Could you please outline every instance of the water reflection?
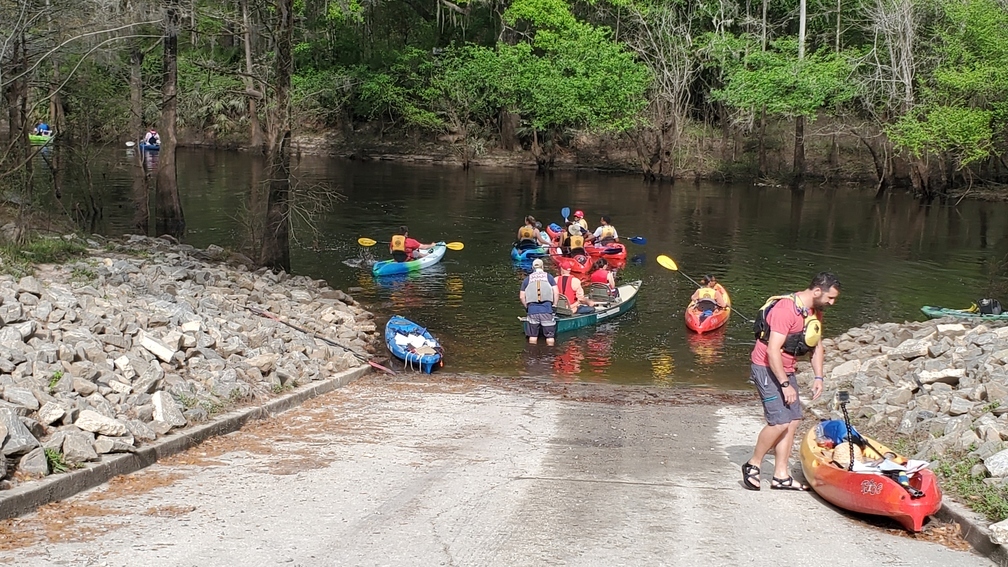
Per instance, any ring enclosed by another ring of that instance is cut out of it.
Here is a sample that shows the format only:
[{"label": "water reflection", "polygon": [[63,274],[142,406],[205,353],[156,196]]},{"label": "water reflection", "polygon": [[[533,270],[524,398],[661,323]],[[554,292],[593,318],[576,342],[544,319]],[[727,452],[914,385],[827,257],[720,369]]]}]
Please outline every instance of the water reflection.
[{"label": "water reflection", "polygon": [[690,349],[696,358],[696,362],[700,365],[709,366],[713,366],[718,364],[723,360],[726,332],[726,327],[722,327],[711,332],[700,334],[693,332],[687,333],[687,341]]},{"label": "water reflection", "polygon": [[560,382],[573,382],[579,380],[603,380],[612,363],[616,338],[619,334],[619,322],[609,322],[592,329],[587,329],[558,337],[554,347],[544,347],[540,344],[526,346],[523,355],[525,371],[528,375],[549,376]]},{"label": "water reflection", "polygon": [[651,374],[652,380],[655,384],[668,385],[673,385],[675,382],[674,376],[675,370],[675,362],[671,351],[666,349],[654,349],[646,355],[651,367]]}]

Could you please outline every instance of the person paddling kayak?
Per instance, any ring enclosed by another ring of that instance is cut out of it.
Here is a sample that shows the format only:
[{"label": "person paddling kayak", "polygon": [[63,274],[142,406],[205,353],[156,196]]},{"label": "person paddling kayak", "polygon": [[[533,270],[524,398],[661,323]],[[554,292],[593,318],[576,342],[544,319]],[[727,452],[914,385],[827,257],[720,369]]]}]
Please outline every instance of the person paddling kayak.
[{"label": "person paddling kayak", "polygon": [[398,232],[391,237],[389,245],[389,249],[395,262],[404,262],[425,255],[421,253],[428,251],[435,246],[436,243],[424,244],[408,236],[408,227],[404,225],[400,227]]}]

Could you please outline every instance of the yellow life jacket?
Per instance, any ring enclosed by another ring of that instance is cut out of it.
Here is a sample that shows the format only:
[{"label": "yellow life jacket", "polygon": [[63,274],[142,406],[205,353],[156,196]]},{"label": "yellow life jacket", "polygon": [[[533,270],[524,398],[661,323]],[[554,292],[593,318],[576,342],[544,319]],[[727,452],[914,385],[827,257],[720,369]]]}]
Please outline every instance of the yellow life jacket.
[{"label": "yellow life jacket", "polygon": [[583,217],[574,223],[580,225],[581,227],[584,231],[588,231],[588,224],[587,222]]},{"label": "yellow life jacket", "polygon": [[521,227],[518,231],[518,240],[536,240],[536,233],[535,229],[527,225]]},{"label": "yellow life jacket", "polygon": [[767,313],[782,299],[791,299],[804,317],[804,323],[802,331],[786,335],[783,351],[794,356],[800,356],[806,354],[815,348],[821,339],[822,333],[822,325],[815,313],[811,310],[802,305],[795,294],[784,296],[774,296],[769,298],[762,308],[758,311],[753,327],[756,339],[768,344],[770,333],[770,328],[766,318]]},{"label": "yellow life jacket", "polygon": [[600,239],[610,239],[615,238],[616,234],[616,230],[610,225],[605,225],[601,227]]},{"label": "yellow life jacket", "polygon": [[406,237],[402,235],[393,235],[390,240],[390,252],[406,252],[405,242],[406,244]]},{"label": "yellow life jacket", "polygon": [[697,301],[706,300],[716,300],[716,288],[705,287],[699,289],[698,297]]},{"label": "yellow life jacket", "polygon": [[569,248],[572,250],[579,249],[584,247],[584,237],[579,235],[571,235],[569,239]]}]

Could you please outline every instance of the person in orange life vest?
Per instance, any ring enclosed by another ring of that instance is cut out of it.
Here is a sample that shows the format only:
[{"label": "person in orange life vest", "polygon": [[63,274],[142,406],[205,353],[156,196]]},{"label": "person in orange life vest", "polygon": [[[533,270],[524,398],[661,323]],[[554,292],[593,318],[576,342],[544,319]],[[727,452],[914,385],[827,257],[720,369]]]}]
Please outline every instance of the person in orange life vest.
[{"label": "person in orange life vest", "polygon": [[587,221],[584,218],[584,214],[582,210],[577,210],[574,214],[574,223],[579,225],[581,228],[583,233],[588,234],[591,232],[589,229]]},{"label": "person in orange life vest", "polygon": [[559,293],[556,282],[552,275],[543,270],[543,260],[537,258],[532,262],[533,272],[524,278],[519,293],[519,299],[525,307],[527,313],[525,327],[526,335],[530,344],[536,344],[540,329],[546,340],[547,345],[553,346],[556,329],[556,319],[552,308]]},{"label": "person in orange life vest", "polygon": [[812,383],[812,400],[818,399],[823,389],[824,348],[821,339],[823,309],[834,304],[840,292],[840,282],[834,274],[822,271],[814,277],[807,289],[785,296],[771,298],[757,316],[759,334],[751,354],[751,380],[760,394],[767,423],[758,434],[752,457],[742,465],[743,485],[750,490],[760,490],[760,467],[766,454],[772,450],[774,454],[774,469],[770,489],[807,490],[807,486],[793,479],[789,470],[789,460],[796,431],[802,419],[802,411],[795,374],[795,358],[810,352],[814,379]]},{"label": "person in orange life vest", "polygon": [[[524,250],[537,247],[543,244],[541,232],[536,227],[536,219],[530,215],[525,217],[525,224],[518,230],[516,247],[520,250]],[[547,237],[545,244],[548,245],[551,243]]]},{"label": "person in orange life vest", "polygon": [[615,281],[614,272],[610,267],[608,263],[605,259],[597,259],[593,265],[589,280],[592,284],[602,284],[607,286],[609,290],[609,294],[614,297],[619,297],[618,290]]},{"label": "person in orange life vest", "polygon": [[424,244],[408,236],[408,227],[404,225],[400,227],[398,232],[391,237],[389,248],[394,260],[398,262],[402,262],[419,257],[426,254],[420,252],[428,251],[436,245],[434,243]]},{"label": "person in orange life vest", "polygon": [[559,293],[567,298],[571,310],[577,314],[586,314],[594,312],[593,302],[585,297],[583,287],[579,278],[571,275],[571,270],[569,264],[560,264],[560,276],[557,282]]},{"label": "person in orange life vest", "polygon": [[697,302],[704,299],[708,299],[714,301],[719,308],[724,308],[727,304],[726,300],[727,294],[726,290],[719,284],[714,276],[710,274],[705,274],[700,281],[703,287],[697,289],[691,297],[691,302]]},{"label": "person in orange life vest", "polygon": [[615,228],[610,223],[611,220],[609,216],[601,216],[600,225],[589,238],[589,240],[598,245],[605,245],[619,241],[618,233]]}]

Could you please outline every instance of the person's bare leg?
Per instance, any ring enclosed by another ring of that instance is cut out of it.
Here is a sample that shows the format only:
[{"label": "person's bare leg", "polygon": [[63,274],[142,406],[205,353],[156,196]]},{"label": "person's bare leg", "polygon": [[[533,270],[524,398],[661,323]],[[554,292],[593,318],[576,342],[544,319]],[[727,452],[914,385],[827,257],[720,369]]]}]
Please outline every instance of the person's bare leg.
[{"label": "person's bare leg", "polygon": [[789,461],[793,446],[794,439],[800,420],[794,420],[788,423],[785,430],[786,434],[781,437],[774,447],[775,461],[774,477],[782,479],[786,479],[790,476],[789,465]]},{"label": "person's bare leg", "polygon": [[773,425],[767,424],[759,433],[752,457],[747,463],[759,467],[768,452],[777,446],[787,431],[787,424]]},{"label": "person's bare leg", "polygon": [[533,337],[529,337],[528,340],[529,344],[537,344],[537,337],[535,336],[531,336]]},{"label": "person's bare leg", "polygon": [[547,346],[553,346],[555,342],[554,338],[547,338],[546,341]]}]

